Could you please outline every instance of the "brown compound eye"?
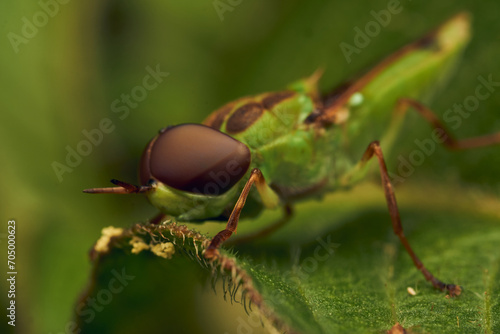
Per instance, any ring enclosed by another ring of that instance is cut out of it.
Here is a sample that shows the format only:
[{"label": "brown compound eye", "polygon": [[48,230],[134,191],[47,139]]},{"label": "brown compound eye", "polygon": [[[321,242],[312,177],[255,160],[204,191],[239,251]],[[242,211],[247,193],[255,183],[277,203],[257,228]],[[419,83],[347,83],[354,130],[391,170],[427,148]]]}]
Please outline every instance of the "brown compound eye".
[{"label": "brown compound eye", "polygon": [[147,184],[153,178],[173,188],[193,193],[216,196],[224,193],[233,187],[244,175],[248,169],[251,161],[251,155],[247,146],[231,137],[223,133],[206,126],[198,124],[183,124],[166,129],[154,138],[147,146],[141,158],[140,173],[141,184]]}]

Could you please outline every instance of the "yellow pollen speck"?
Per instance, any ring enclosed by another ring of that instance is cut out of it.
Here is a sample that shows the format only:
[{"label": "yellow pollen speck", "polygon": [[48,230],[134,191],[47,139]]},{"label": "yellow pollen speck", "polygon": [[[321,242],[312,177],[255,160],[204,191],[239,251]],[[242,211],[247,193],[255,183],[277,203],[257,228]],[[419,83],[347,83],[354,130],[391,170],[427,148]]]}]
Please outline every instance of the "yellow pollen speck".
[{"label": "yellow pollen speck", "polygon": [[130,245],[132,245],[132,250],[130,251],[134,254],[139,254],[141,251],[146,250],[147,250],[151,247],[145,243],[142,239],[136,236],[133,236],[133,237],[129,242]]},{"label": "yellow pollen speck", "polygon": [[121,235],[123,233],[123,229],[121,228],[116,228],[112,226],[104,228],[103,228],[101,232],[101,236],[96,243],[94,247],[94,249],[98,252],[108,252],[109,250],[109,244],[110,240],[112,237]]},{"label": "yellow pollen speck", "polygon": [[152,246],[150,250],[156,255],[168,259],[170,259],[175,252],[175,248],[172,242],[167,242],[166,243],[162,243]]}]

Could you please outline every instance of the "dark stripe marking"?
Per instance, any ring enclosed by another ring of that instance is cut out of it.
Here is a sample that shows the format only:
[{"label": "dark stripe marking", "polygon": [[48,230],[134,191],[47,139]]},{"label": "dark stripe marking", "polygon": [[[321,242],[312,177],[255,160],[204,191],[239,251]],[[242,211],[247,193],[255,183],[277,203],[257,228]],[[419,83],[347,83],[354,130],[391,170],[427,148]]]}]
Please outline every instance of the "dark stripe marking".
[{"label": "dark stripe marking", "polygon": [[203,124],[208,126],[217,130],[220,130],[220,128],[228,114],[233,110],[234,103],[230,103],[228,104],[227,104],[215,111],[206,118],[203,122]]},{"label": "dark stripe marking", "polygon": [[295,92],[291,91],[281,91],[283,92],[272,93],[263,98],[261,102],[265,109],[270,110],[277,104],[295,95]]},{"label": "dark stripe marking", "polygon": [[231,134],[235,134],[241,132],[245,130],[261,117],[264,112],[263,105],[253,102],[251,102],[240,107],[232,113],[226,124],[226,132]]}]

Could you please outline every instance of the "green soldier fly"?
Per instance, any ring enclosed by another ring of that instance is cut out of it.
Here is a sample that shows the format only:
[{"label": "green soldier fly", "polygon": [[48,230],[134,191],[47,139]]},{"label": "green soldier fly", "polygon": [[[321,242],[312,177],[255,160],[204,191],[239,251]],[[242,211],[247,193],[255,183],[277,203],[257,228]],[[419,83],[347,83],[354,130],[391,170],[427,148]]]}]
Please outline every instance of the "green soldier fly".
[{"label": "green soldier fly", "polygon": [[[363,178],[367,171],[367,162],[375,157],[378,163],[383,187],[394,231],[409,254],[417,268],[434,287],[455,296],[461,294],[461,287],[453,284],[445,284],[430,273],[414,252],[404,234],[394,192],[382,153],[389,148],[402,117],[407,110],[414,109],[430,123],[443,143],[450,149],[467,149],[500,143],[500,133],[471,139],[456,140],[432,111],[418,101],[428,99],[437,86],[446,81],[469,40],[469,16],[461,12],[421,39],[400,49],[356,80],[342,86],[324,97],[318,92],[317,83],[321,76],[320,70],[308,78],[292,83],[287,90],[240,98],[225,105],[213,113],[201,124],[183,124],[162,129],[148,144],[142,156],[140,166],[140,187],[117,180],[110,181],[117,187],[86,189],[86,193],[143,193],[162,214],[170,216],[179,221],[205,220],[223,217],[228,220],[225,229],[214,236],[204,254],[208,260],[219,256],[218,248],[236,231],[239,218],[247,200],[253,202],[252,208],[284,208],[285,218],[291,217],[293,203],[301,199],[349,187]],[[260,236],[274,231],[287,220],[283,219],[261,232]]]}]

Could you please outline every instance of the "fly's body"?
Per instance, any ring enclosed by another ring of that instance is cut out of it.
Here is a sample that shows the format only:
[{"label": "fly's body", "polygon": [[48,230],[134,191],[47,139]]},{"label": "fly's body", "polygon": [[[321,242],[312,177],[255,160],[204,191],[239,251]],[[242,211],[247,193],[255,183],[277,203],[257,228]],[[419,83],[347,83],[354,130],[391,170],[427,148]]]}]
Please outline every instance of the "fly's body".
[{"label": "fly's body", "polygon": [[[391,121],[397,100],[402,96],[426,100],[445,82],[455,62],[469,39],[468,24],[462,15],[396,53],[350,85],[345,85],[326,98],[320,98],[317,85],[320,75],[318,71],[309,78],[291,84],[288,90],[242,98],[227,104],[210,115],[203,123],[235,138],[249,147],[252,157],[251,167],[260,169],[268,184],[279,194],[283,202],[292,201],[309,196],[317,196],[327,191],[333,191],[340,187],[352,185],[350,173],[362,155],[368,143],[376,139],[384,139],[384,149],[389,149],[390,141],[388,130],[396,132],[398,125]],[[240,191],[245,183],[242,179]]]},{"label": "fly's body", "polygon": [[252,159],[251,167],[260,169],[270,186],[279,194],[282,201],[286,201],[316,193],[331,186],[339,169],[335,167],[335,161],[345,160],[338,146],[340,137],[338,129],[330,129],[318,128],[307,122],[308,117],[316,111],[317,105],[312,96],[317,92],[300,92],[289,90],[275,93],[269,93],[241,99],[228,104],[215,112],[205,120],[204,124],[232,136],[249,147]]},{"label": "fly's body", "polygon": [[[366,174],[366,163],[373,157],[377,159],[394,232],[398,236],[417,267],[435,288],[448,291],[452,296],[460,294],[461,288],[453,284],[445,284],[432,275],[415,254],[404,234],[395,197],[382,152],[390,148],[405,111],[410,107],[419,112],[434,128],[442,143],[453,149],[464,149],[500,143],[500,134],[456,141],[433,113],[417,100],[428,100],[446,80],[469,39],[469,22],[467,14],[459,14],[434,31],[390,56],[364,75],[342,86],[327,96],[321,96],[316,85],[321,75],[319,71],[308,78],[291,84],[286,90],[241,98],[227,104],[210,115],[202,124],[183,124],[163,129],[147,146],[142,156],[140,170],[140,187],[112,179],[118,187],[87,189],[88,193],[144,193],[160,211],[181,221],[210,219],[223,216],[228,220],[225,229],[214,236],[204,255],[208,260],[218,257],[218,249],[236,230],[240,214],[248,199],[255,209],[284,207],[287,218],[291,212],[291,205],[299,198],[320,196],[325,192],[352,185]],[[269,233],[283,224],[281,222],[263,231],[261,235]]]}]

